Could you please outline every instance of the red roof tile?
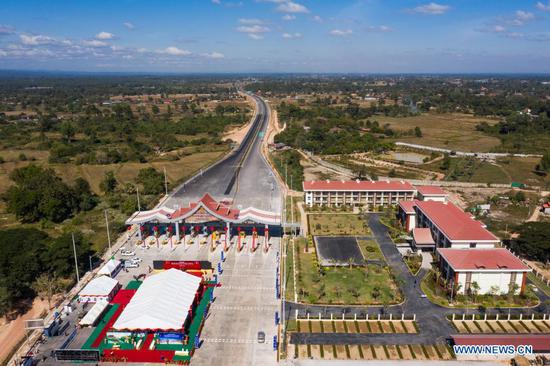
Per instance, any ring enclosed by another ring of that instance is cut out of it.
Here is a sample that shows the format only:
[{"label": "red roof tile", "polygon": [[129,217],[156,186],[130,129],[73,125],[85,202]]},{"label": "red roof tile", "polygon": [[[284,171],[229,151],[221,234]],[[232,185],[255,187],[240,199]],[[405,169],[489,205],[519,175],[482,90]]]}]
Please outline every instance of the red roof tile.
[{"label": "red roof tile", "polygon": [[550,334],[521,334],[513,335],[509,334],[493,335],[486,335],[458,334],[452,336],[455,345],[512,345],[516,346],[523,345],[531,345],[534,352],[546,352],[550,351]]},{"label": "red roof tile", "polygon": [[303,187],[304,191],[312,190],[329,191],[410,191],[414,191],[414,187],[410,183],[402,181],[362,181],[358,180],[350,181],[335,181],[323,180],[321,181],[303,181]]},{"label": "red roof tile", "polygon": [[524,264],[520,259],[514,256],[511,252],[504,248],[480,249],[464,249],[438,248],[437,251],[444,259],[455,271],[468,270],[519,270],[530,271],[529,267]]},{"label": "red roof tile", "polygon": [[435,243],[432,236],[431,231],[429,228],[414,228],[412,231],[412,235],[415,242],[415,243],[420,244],[435,244]]},{"label": "red roof tile", "polygon": [[414,207],[416,206],[416,201],[418,200],[414,200],[410,201],[399,201],[399,205],[405,213],[410,214],[415,213]]},{"label": "red roof tile", "polygon": [[471,216],[450,202],[447,203],[435,201],[418,201],[415,207],[426,215],[451,241],[498,241],[498,238],[482,226],[482,223],[471,218]]},{"label": "red roof tile", "polygon": [[429,195],[438,195],[436,196],[448,195],[441,187],[437,186],[415,186],[418,192],[424,196]]}]

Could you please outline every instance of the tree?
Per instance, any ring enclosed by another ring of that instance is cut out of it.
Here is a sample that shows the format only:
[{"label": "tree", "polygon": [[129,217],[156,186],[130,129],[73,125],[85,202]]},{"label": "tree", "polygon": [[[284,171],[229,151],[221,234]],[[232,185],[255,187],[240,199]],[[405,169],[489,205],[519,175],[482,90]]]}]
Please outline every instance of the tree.
[{"label": "tree", "polygon": [[368,173],[366,166],[362,164],[355,164],[353,167],[352,172],[357,179],[362,180],[366,178]]},{"label": "tree", "polygon": [[61,125],[60,130],[61,133],[68,143],[70,143],[76,132],[71,122],[67,121]]},{"label": "tree", "polygon": [[32,285],[32,287],[37,294],[42,298],[45,298],[48,302],[48,309],[52,309],[51,302],[52,297],[62,289],[62,285],[60,279],[53,276],[49,273],[42,273],[36,280]]},{"label": "tree", "polygon": [[415,136],[417,137],[421,137],[423,136],[420,127],[416,126],[414,130]]},{"label": "tree", "polygon": [[52,169],[45,169],[32,164],[30,165],[13,171],[9,178],[16,184],[9,188],[4,197],[7,203],[7,208],[8,212],[14,213],[18,219],[24,222],[34,222],[42,219],[46,219],[55,222],[60,222],[71,216],[74,212],[79,210],[79,198],[75,196],[74,191],[59,178]]},{"label": "tree", "polygon": [[493,296],[495,296],[500,294],[500,287],[498,285],[495,285],[491,286],[488,293]]},{"label": "tree", "polygon": [[107,194],[109,193],[113,193],[116,188],[118,185],[118,181],[117,181],[113,171],[109,171],[104,174],[104,178],[103,179],[100,183],[100,188],[103,192]]},{"label": "tree", "polygon": [[550,224],[543,222],[527,222],[520,225],[516,230],[518,236],[514,239],[510,241],[510,246],[513,251],[529,259],[546,263],[550,261],[550,239]]},{"label": "tree", "polygon": [[549,151],[545,151],[541,159],[539,164],[537,166],[537,170],[543,172],[543,173],[547,173],[550,172],[550,149]]},{"label": "tree", "polygon": [[[74,250],[73,252],[72,233],[66,233],[52,241],[48,249],[47,258],[53,276],[62,277],[75,276]],[[75,233],[75,245],[77,254],[77,258],[80,270],[86,270],[90,254],[92,254],[90,244],[81,233]]]},{"label": "tree", "polygon": [[480,288],[479,284],[475,281],[473,281],[470,285],[470,291],[473,297],[475,303],[477,299],[477,296],[480,290]]},{"label": "tree", "polygon": [[97,205],[98,201],[97,197],[91,190],[89,183],[85,179],[78,177],[75,181],[73,186],[73,190],[79,204],[79,210],[84,211],[88,211],[92,209]]},{"label": "tree", "polygon": [[49,237],[45,232],[36,229],[24,228],[16,228],[0,231],[0,270],[0,304],[0,308],[4,307],[8,307],[17,300],[31,297],[33,292],[30,286],[45,268],[43,259]]},{"label": "tree", "polygon": [[160,193],[164,191],[164,178],[163,174],[151,167],[147,168],[141,169],[138,174],[137,178],[137,182],[143,186],[143,193],[150,195],[155,195]]}]

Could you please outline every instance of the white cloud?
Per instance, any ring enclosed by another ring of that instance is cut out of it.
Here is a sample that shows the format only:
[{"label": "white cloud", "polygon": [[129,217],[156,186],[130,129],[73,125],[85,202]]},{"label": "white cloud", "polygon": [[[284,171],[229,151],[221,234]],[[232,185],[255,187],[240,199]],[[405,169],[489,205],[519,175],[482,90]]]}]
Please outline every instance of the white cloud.
[{"label": "white cloud", "polygon": [[8,25],[6,25],[0,24],[0,36],[5,35],[9,35],[14,33],[15,31],[16,30],[12,27]]},{"label": "white cloud", "polygon": [[296,16],[291,14],[285,14],[282,18],[283,20],[288,21],[295,20],[296,18]]},{"label": "white cloud", "polygon": [[515,12],[515,16],[513,20],[512,19],[511,24],[517,26],[521,26],[530,21],[535,19],[535,17],[533,13],[520,10],[519,10]]},{"label": "white cloud", "polygon": [[221,1],[219,0],[211,0],[212,3],[218,5],[222,4],[221,3]]},{"label": "white cloud", "polygon": [[135,29],[135,25],[133,23],[129,22],[124,22],[123,24],[126,28],[131,30]]},{"label": "white cloud", "polygon": [[107,47],[108,45],[109,44],[103,41],[97,40],[93,39],[95,40],[83,40],[82,43],[83,45],[91,47]]},{"label": "white cloud", "polygon": [[300,33],[286,33],[286,32],[282,34],[282,37],[286,39],[292,39],[301,38],[302,36],[302,34]]},{"label": "white cloud", "polygon": [[339,37],[343,37],[348,36],[353,34],[353,31],[350,29],[340,30],[342,29],[334,29],[330,31],[330,33],[331,35]]},{"label": "white cloud", "polygon": [[492,30],[497,33],[501,33],[506,31],[506,28],[500,25],[495,25]]},{"label": "white cloud", "polygon": [[322,17],[318,16],[320,15],[315,15],[313,18],[313,20],[317,22],[322,23],[323,21]]},{"label": "white cloud", "polygon": [[286,2],[281,2],[279,6],[277,7],[277,11],[281,12],[290,13],[309,13],[309,10],[304,5],[290,1],[284,1]]},{"label": "white cloud", "polygon": [[542,11],[549,12],[550,12],[550,0],[549,0],[545,6],[545,4],[541,2],[537,2],[536,7],[538,9]]},{"label": "white cloud", "polygon": [[240,24],[247,25],[261,25],[265,23],[262,20],[254,18],[240,18],[239,21]]},{"label": "white cloud", "polygon": [[21,42],[25,45],[44,45],[56,43],[55,39],[51,37],[42,35],[32,35],[20,34],[20,38]]},{"label": "white cloud", "polygon": [[116,36],[112,33],[103,31],[95,35],[95,38],[99,40],[109,40],[114,38]]},{"label": "white cloud", "polygon": [[450,6],[446,5],[439,4],[434,2],[430,2],[432,3],[421,5],[412,9],[413,12],[431,15],[440,15],[444,14],[448,11],[450,10]]},{"label": "white cloud", "polygon": [[159,53],[162,53],[174,56],[187,56],[192,54],[190,51],[173,46],[171,46],[166,48],[162,51]]},{"label": "white cloud", "polygon": [[249,37],[255,40],[260,40],[264,38],[262,35],[253,33],[248,34]]},{"label": "white cloud", "polygon": [[206,53],[202,54],[202,56],[213,59],[221,59],[225,58],[224,54],[217,52],[212,52],[210,53]]},{"label": "white cloud", "polygon": [[257,25],[245,26],[241,26],[237,27],[237,31],[242,33],[255,34],[259,34],[269,32],[270,30],[269,28],[264,26],[259,25],[255,24]]},{"label": "white cloud", "polygon": [[384,33],[391,32],[394,30],[390,27],[385,25],[382,25],[378,26],[369,26],[367,29],[368,32],[377,32]]}]

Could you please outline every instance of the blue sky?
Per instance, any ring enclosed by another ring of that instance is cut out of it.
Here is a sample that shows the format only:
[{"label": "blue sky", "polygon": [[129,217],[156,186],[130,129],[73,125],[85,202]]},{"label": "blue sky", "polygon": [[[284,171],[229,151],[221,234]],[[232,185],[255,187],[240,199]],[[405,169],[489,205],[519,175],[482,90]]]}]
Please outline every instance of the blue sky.
[{"label": "blue sky", "polygon": [[53,1],[3,0],[0,10],[0,69],[87,71],[214,72],[356,72],[375,73],[474,72],[550,72],[550,0],[531,1],[495,0],[422,1],[402,0],[177,0],[170,1],[120,0],[57,0]]}]

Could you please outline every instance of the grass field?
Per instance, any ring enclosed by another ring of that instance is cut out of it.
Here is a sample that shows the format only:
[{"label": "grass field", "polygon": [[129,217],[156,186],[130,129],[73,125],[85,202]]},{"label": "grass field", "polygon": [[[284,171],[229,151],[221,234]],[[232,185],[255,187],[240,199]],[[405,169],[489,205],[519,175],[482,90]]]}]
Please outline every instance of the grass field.
[{"label": "grass field", "polygon": [[352,214],[336,214],[329,213],[325,214],[308,214],[309,232],[313,235],[339,235],[360,236],[369,234],[368,226],[365,221],[360,215]]},{"label": "grass field", "polygon": [[360,248],[363,255],[367,261],[385,261],[385,257],[382,253],[378,244],[375,240],[357,240]]},{"label": "grass field", "polygon": [[500,145],[500,141],[498,138],[489,136],[481,132],[475,130],[475,126],[481,122],[485,121],[489,124],[494,124],[499,121],[483,118],[475,117],[471,115],[454,113],[442,114],[427,113],[419,116],[401,118],[378,116],[375,119],[382,125],[388,123],[395,131],[407,131],[418,126],[422,132],[422,137],[410,136],[400,137],[396,140],[411,143],[450,149],[452,150],[486,152]]},{"label": "grass field", "polygon": [[[387,267],[375,265],[369,265],[365,268],[357,267],[352,268],[346,267],[339,267],[319,269],[314,248],[310,248],[309,252],[305,254],[305,240],[297,239],[295,251],[297,270],[297,285],[298,301],[307,303],[326,304],[388,304],[397,303],[402,300],[402,296]],[[292,286],[292,280],[288,283]]]}]

